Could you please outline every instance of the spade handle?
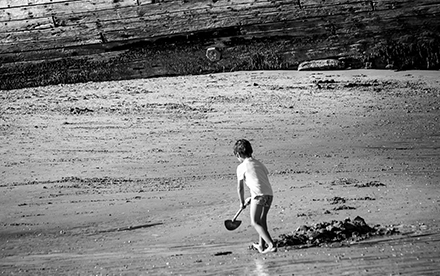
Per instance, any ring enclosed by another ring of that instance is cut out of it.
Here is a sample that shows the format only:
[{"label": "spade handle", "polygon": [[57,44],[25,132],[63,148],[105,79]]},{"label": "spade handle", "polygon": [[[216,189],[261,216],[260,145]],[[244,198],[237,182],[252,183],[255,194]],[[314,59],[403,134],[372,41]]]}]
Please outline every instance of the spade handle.
[{"label": "spade handle", "polygon": [[234,222],[240,214],[244,209],[245,208],[240,208],[233,218],[232,221]]},{"label": "spade handle", "polygon": [[246,207],[246,206],[250,204],[250,200],[248,200],[244,203],[246,204],[241,208],[240,208],[233,218],[232,221],[234,222],[240,214]]}]

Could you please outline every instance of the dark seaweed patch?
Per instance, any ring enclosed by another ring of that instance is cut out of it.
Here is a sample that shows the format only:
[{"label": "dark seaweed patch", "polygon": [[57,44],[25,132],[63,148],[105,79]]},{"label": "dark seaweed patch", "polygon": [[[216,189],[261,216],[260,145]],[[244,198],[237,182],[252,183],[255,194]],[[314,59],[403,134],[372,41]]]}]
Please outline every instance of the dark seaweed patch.
[{"label": "dark seaweed patch", "polygon": [[339,243],[342,245],[346,242],[363,240],[371,237],[378,236],[398,234],[399,232],[394,226],[386,227],[378,225],[372,227],[368,225],[362,217],[357,216],[352,220],[349,218],[340,221],[334,220],[330,222],[321,222],[311,226],[304,225],[299,227],[296,231],[291,234],[281,234],[276,241],[278,247],[297,246],[301,247],[324,246],[334,243]]}]

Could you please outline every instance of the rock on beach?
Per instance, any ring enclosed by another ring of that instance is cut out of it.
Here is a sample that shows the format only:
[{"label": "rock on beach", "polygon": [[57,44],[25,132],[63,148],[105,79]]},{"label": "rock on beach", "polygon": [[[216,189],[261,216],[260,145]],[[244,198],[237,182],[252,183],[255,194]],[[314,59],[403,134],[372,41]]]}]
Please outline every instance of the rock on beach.
[{"label": "rock on beach", "polygon": [[343,69],[345,68],[345,64],[343,61],[335,59],[324,59],[322,60],[318,60],[306,61],[301,63],[298,68],[298,71],[317,70],[338,70]]}]

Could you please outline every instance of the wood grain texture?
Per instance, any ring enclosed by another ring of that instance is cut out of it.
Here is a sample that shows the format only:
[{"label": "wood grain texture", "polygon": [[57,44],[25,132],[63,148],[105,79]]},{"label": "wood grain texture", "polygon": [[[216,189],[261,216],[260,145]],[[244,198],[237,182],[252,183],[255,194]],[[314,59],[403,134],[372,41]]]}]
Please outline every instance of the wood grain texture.
[{"label": "wood grain texture", "polygon": [[[344,57],[366,60],[379,53],[388,63],[395,59],[388,57],[395,47],[414,49],[421,47],[429,48],[430,67],[437,66],[437,47],[427,42],[437,41],[440,34],[440,1],[432,0],[411,1],[407,0],[216,0],[11,0],[0,0],[0,61],[4,68],[14,68],[10,63],[20,62],[22,67],[27,62],[49,62],[53,60],[70,58],[92,60],[100,59],[98,55],[111,52],[118,53],[114,57],[122,68],[134,76],[147,76],[161,74],[183,74],[200,72],[172,64],[154,50],[163,49],[178,56],[174,62],[206,62],[203,58],[205,47],[216,46],[223,52],[221,61],[199,65],[209,72],[226,68],[252,68],[256,62],[246,64],[253,57],[261,60],[261,54],[269,61],[258,66],[273,66],[273,59],[286,68],[294,68],[301,60],[332,57]],[[156,56],[164,65],[159,69],[132,70],[127,68],[137,68],[136,62],[123,55],[126,51],[139,55],[138,60],[145,59],[145,54]],[[252,45],[263,45],[269,49],[255,54],[235,51],[256,51]],[[237,62],[241,59],[233,56],[228,62],[229,53],[245,57],[239,65],[233,63],[234,58]],[[401,40],[407,36],[411,37],[411,42]],[[188,51],[194,51],[194,46],[198,50],[190,55]],[[115,72],[113,77],[120,76]]]},{"label": "wood grain texture", "polygon": [[[355,1],[331,5],[320,8],[316,8],[308,6],[297,7],[295,2],[289,1],[271,2],[265,1],[253,3],[252,10],[246,5],[238,5],[231,9],[226,5],[210,9],[208,13],[206,8],[200,8],[198,3],[190,3],[194,6],[175,10],[169,8],[165,10],[159,5],[149,5],[152,9],[145,11],[145,6],[114,9],[100,10],[100,12],[89,12],[72,15],[59,15],[48,18],[42,18],[26,25],[27,29],[20,29],[20,31],[5,31],[3,27],[0,36],[0,52],[6,52],[10,49],[17,49],[21,45],[23,52],[36,47],[45,48],[52,42],[56,47],[69,47],[83,45],[89,43],[96,43],[149,38],[208,29],[229,27],[237,25],[244,26],[248,25],[267,24],[278,22],[296,21],[322,17],[326,17],[329,22],[334,16],[350,14],[350,18],[358,22],[366,21],[370,25],[369,18],[364,15],[371,12],[371,6],[364,4],[367,2]],[[424,13],[437,13],[440,5],[432,6],[430,10],[413,9],[410,4],[406,7],[396,10],[384,10],[391,19],[401,16],[414,14],[418,11]],[[281,3],[289,12],[280,9]],[[18,29],[16,21],[13,25],[14,30]],[[381,10],[376,10],[376,14],[382,15]],[[290,30],[288,26],[284,31],[288,34]],[[304,32],[309,32],[314,30],[308,29]],[[303,35],[303,32],[294,36]]]}]

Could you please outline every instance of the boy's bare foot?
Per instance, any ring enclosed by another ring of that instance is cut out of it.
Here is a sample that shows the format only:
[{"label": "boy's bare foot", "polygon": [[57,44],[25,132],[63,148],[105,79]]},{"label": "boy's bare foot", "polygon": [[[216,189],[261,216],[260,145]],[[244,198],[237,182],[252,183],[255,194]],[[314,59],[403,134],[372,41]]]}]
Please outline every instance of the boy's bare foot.
[{"label": "boy's bare foot", "polygon": [[276,247],[273,245],[269,245],[265,250],[261,251],[260,252],[260,253],[265,254],[270,253],[277,252],[277,247]]},{"label": "boy's bare foot", "polygon": [[263,249],[264,249],[262,245],[255,243],[252,244],[252,245],[254,249],[258,250],[260,252],[258,253],[263,253]]}]

